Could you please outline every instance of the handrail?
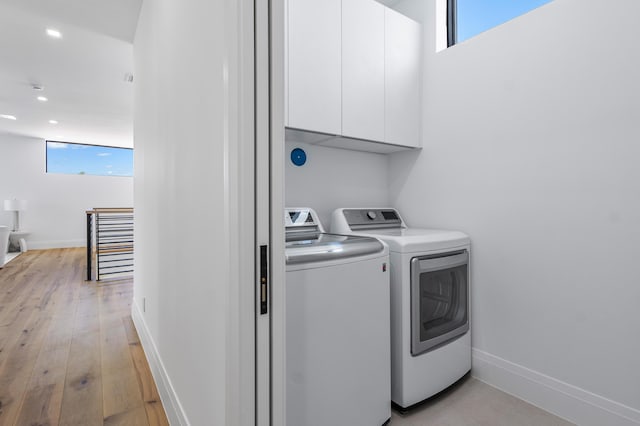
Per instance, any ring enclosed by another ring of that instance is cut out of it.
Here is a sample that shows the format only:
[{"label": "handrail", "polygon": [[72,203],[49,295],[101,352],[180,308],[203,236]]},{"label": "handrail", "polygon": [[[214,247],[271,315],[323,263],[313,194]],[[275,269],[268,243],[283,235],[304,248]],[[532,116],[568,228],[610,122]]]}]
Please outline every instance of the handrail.
[{"label": "handrail", "polygon": [[92,213],[133,213],[134,209],[132,208],[93,208],[95,209],[85,211],[87,214]]},{"label": "handrail", "polygon": [[133,273],[133,237],[134,223],[133,208],[95,208],[86,211],[87,227],[87,281],[92,280],[93,258],[95,251],[96,280],[109,276],[128,274]]}]

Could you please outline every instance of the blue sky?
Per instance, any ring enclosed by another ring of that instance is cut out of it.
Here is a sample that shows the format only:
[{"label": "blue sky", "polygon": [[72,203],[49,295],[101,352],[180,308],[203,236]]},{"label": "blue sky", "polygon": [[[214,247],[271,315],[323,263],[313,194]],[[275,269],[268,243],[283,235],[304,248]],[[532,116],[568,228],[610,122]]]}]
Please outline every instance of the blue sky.
[{"label": "blue sky", "polygon": [[457,0],[457,41],[460,42],[521,15],[529,11],[552,1],[553,0]]},{"label": "blue sky", "polygon": [[47,141],[47,173],[82,174],[100,175],[111,176],[133,176],[133,150],[121,148],[54,142]]}]

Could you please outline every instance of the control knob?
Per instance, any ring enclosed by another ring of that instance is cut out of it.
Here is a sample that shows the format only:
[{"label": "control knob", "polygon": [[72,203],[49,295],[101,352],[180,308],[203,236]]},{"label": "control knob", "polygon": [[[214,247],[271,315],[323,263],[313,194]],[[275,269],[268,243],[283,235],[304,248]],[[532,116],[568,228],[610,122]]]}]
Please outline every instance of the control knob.
[{"label": "control knob", "polygon": [[367,217],[371,220],[375,220],[377,216],[375,212],[376,211],[368,211],[367,213]]}]

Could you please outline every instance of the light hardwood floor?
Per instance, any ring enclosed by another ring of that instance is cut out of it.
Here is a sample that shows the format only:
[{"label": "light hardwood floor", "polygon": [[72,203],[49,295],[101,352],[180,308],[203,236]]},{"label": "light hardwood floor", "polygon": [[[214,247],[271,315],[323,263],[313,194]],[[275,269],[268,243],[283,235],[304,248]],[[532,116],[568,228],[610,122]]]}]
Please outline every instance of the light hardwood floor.
[{"label": "light hardwood floor", "polygon": [[132,280],[84,282],[85,249],[30,250],[0,269],[0,425],[128,425],[169,425],[130,314],[132,299]]}]

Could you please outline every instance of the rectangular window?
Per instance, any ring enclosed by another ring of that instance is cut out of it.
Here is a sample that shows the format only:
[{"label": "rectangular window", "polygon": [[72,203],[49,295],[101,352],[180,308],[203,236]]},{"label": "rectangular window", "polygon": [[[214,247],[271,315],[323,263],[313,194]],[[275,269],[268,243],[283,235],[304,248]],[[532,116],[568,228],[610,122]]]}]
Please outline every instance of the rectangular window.
[{"label": "rectangular window", "polygon": [[552,1],[553,0],[521,0],[517,1],[511,0],[447,0],[448,42],[449,46],[462,42],[492,28],[502,24]]},{"label": "rectangular window", "polygon": [[125,148],[52,141],[46,141],[46,173],[53,173],[110,176],[133,176],[133,149]]}]

